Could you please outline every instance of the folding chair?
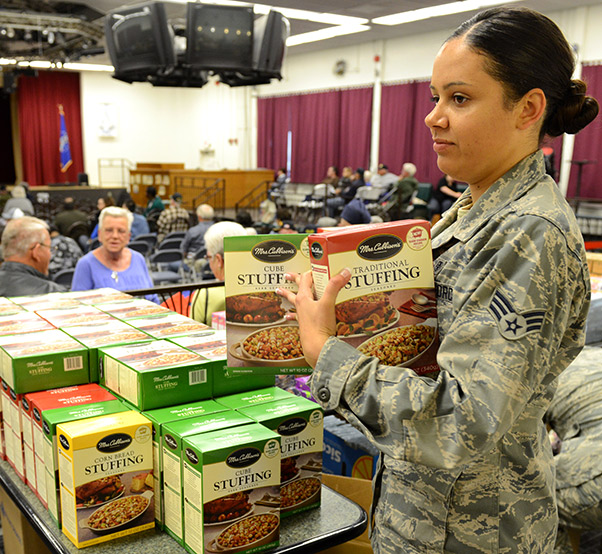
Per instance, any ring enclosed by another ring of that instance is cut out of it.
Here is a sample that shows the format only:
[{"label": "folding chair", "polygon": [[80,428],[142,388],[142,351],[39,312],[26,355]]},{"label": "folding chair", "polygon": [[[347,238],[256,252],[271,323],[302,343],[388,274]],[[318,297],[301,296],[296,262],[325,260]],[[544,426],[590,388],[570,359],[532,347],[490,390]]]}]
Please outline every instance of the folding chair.
[{"label": "folding chair", "polygon": [[149,260],[151,268],[150,274],[154,284],[157,285],[168,283],[179,283],[182,281],[182,277],[179,272],[172,271],[166,268],[167,264],[174,262],[182,262],[182,254],[180,250],[170,249],[172,250],[159,250],[150,256]]}]

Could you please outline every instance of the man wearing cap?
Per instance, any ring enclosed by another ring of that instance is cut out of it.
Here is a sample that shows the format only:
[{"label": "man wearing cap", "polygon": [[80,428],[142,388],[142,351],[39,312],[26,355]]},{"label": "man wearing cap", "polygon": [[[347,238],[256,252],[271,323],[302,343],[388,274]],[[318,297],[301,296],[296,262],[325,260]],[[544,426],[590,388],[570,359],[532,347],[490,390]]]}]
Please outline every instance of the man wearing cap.
[{"label": "man wearing cap", "polygon": [[372,187],[380,192],[381,195],[389,191],[392,187],[392,186],[398,182],[399,178],[398,176],[390,172],[386,164],[380,163],[377,169],[377,174],[373,176],[372,181]]},{"label": "man wearing cap", "polygon": [[157,229],[158,233],[157,238],[159,244],[168,233],[176,231],[187,231],[190,224],[190,214],[181,206],[182,200],[182,195],[179,193],[174,193],[170,199],[170,205],[162,212],[157,221]]},{"label": "man wearing cap", "polygon": [[363,202],[358,198],[354,198],[344,207],[338,226],[346,226],[360,224],[366,224],[371,222],[371,215]]}]

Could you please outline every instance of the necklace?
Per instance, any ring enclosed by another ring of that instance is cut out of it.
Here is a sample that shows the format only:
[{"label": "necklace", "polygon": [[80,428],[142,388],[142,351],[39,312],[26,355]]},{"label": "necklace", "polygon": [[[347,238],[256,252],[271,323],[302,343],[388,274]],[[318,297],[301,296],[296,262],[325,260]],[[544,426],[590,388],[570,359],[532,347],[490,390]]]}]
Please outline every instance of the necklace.
[{"label": "necklace", "polygon": [[113,271],[112,270],[111,277],[115,282],[116,284],[118,281],[118,273],[117,271]]}]

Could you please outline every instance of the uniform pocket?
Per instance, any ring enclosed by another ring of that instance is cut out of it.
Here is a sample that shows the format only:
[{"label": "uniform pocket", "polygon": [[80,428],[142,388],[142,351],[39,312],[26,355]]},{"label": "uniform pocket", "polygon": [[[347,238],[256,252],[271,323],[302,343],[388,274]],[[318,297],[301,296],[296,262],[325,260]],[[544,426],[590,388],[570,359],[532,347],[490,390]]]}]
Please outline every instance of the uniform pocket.
[{"label": "uniform pocket", "polygon": [[443,552],[443,547],[445,542],[449,495],[456,477],[452,472],[427,467],[419,464],[396,460],[386,457],[384,461],[381,494],[374,512],[374,524],[378,531],[378,538],[385,543],[382,551],[413,552],[427,552],[432,553]]}]

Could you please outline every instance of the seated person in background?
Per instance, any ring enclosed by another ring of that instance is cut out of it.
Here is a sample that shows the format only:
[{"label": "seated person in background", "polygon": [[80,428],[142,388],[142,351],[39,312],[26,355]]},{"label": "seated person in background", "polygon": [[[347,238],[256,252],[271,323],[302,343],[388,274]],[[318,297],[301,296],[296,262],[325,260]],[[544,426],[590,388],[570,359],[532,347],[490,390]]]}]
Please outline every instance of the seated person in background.
[{"label": "seated person in background", "polygon": [[260,203],[259,208],[260,213],[259,217],[259,221],[261,224],[262,229],[266,226],[270,229],[275,219],[277,210],[277,204],[273,201],[271,193],[267,198]]},{"label": "seated person in background", "polygon": [[114,206],[113,196],[109,195],[105,197],[99,197],[97,201],[97,210],[94,214],[92,218],[91,225],[91,229],[90,240],[94,239],[98,237],[98,227],[100,214],[104,208]]},{"label": "seated person in background", "polygon": [[146,190],[147,204],[143,212],[144,217],[148,218],[151,213],[156,212],[162,212],[165,208],[163,201],[157,196],[157,192],[155,186],[149,186]]},{"label": "seated person in background", "polygon": [[288,180],[285,168],[279,168],[277,171],[275,181],[271,185],[271,191],[281,191]]},{"label": "seated person in background", "polygon": [[187,231],[181,245],[181,249],[185,257],[192,257],[200,251],[205,249],[205,244],[204,237],[206,232],[214,223],[214,211],[213,207],[207,204],[202,204],[197,207],[196,212],[198,223]]},{"label": "seated person in background", "polygon": [[390,214],[392,220],[402,219],[409,208],[412,198],[418,187],[418,181],[415,177],[416,167],[413,163],[408,162],[403,165],[400,179],[395,186],[393,197],[395,201],[395,205]]},{"label": "seated person in background", "polygon": [[137,236],[150,233],[148,222],[144,216],[136,212],[137,207],[134,201],[130,198],[128,198],[121,207],[126,208],[133,214],[133,221],[131,227],[131,239],[135,239]]},{"label": "seated person in background", "polygon": [[83,253],[81,249],[75,240],[69,237],[63,236],[53,224],[50,228],[50,233],[52,249],[52,253],[48,269],[48,274],[52,279],[61,270],[71,269],[75,268],[78,260],[82,257]]},{"label": "seated person in background", "polygon": [[294,223],[292,220],[284,220],[278,230],[277,229],[278,234],[293,234],[298,232]]},{"label": "seated person in background", "polygon": [[580,354],[557,379],[558,387],[544,419],[548,425],[560,439],[559,452],[553,459],[556,472],[556,495],[559,519],[559,529],[555,550],[556,554],[568,554],[573,552],[569,545],[568,529],[583,531],[590,531],[602,529],[602,414],[602,367],[599,362],[600,347],[586,346]]},{"label": "seated person in background", "polygon": [[17,185],[11,190],[11,197],[6,202],[2,213],[2,217],[7,220],[12,218],[11,212],[18,208],[27,216],[34,216],[34,208],[32,202],[27,198],[25,186]]},{"label": "seated person in background", "polygon": [[453,204],[462,194],[458,189],[458,182],[454,180],[448,175],[444,175],[438,182],[436,188],[433,193],[433,196],[429,202],[429,209],[431,214],[442,214],[450,208]]},{"label": "seated person in background", "polygon": [[48,268],[52,252],[51,240],[47,225],[44,221],[28,216],[24,216],[8,222],[3,232],[1,245],[4,261],[0,267],[0,296],[15,296],[39,294],[64,291],[65,289],[48,278]]},{"label": "seated person in background", "polygon": [[363,168],[359,168],[353,173],[350,167],[345,167],[343,173],[344,177],[340,181],[339,185],[335,190],[335,197],[327,199],[328,212],[330,217],[335,217],[338,211],[351,201],[355,196],[359,188],[366,185],[363,179],[364,172]]},{"label": "seated person in background", "polygon": [[[238,222],[222,221],[211,226],[205,234],[205,246],[207,253],[206,257],[215,278],[220,281],[224,281],[224,251],[223,238],[229,236],[242,236],[246,235],[245,229]],[[195,292],[191,304],[191,318],[211,326],[212,313],[225,310],[225,286],[217,286],[219,287],[203,288]]]},{"label": "seated person in background", "polygon": [[157,240],[159,244],[165,237],[168,233],[176,231],[188,231],[190,224],[190,216],[187,210],[182,207],[182,196],[180,193],[176,193],[171,196],[169,207],[162,211],[157,222]]},{"label": "seated person in background", "polygon": [[320,183],[333,185],[335,188],[339,183],[339,172],[337,166],[328,166],[326,175]]},{"label": "seated person in background", "polygon": [[361,200],[356,198],[350,201],[343,210],[338,226],[345,226],[370,223],[371,221],[371,215],[365,205]]},{"label": "seated person in background", "polygon": [[7,201],[11,198],[11,194],[6,190],[6,185],[2,184],[0,184],[0,214],[3,213],[4,207]]},{"label": "seated person in background", "polygon": [[236,213],[235,221],[241,225],[246,228],[249,227],[253,227],[254,223],[253,219],[251,215],[247,210],[241,210]]},{"label": "seated person in background", "polygon": [[381,196],[386,193],[391,189],[394,184],[398,182],[399,178],[398,176],[390,172],[386,164],[380,163],[377,169],[377,174],[372,176],[372,181],[371,186],[380,191]]},{"label": "seated person in background", "polygon": [[[101,245],[84,256],[77,262],[73,278],[71,290],[88,290],[109,287],[123,291],[152,288],[153,284],[146,265],[144,257],[139,253],[127,247],[130,237],[130,230],[133,219],[131,212],[119,207],[107,207],[101,211],[99,222],[99,238]],[[149,295],[148,299],[158,301],[157,295]]]},{"label": "seated person in background", "polygon": [[88,227],[89,223],[87,214],[80,210],[75,208],[75,203],[73,197],[66,197],[63,202],[63,210],[56,215],[54,219],[54,224],[59,235],[72,238],[81,245],[86,245],[89,238],[89,232],[85,232],[81,230],[76,233],[72,230],[76,224],[80,223]]}]

